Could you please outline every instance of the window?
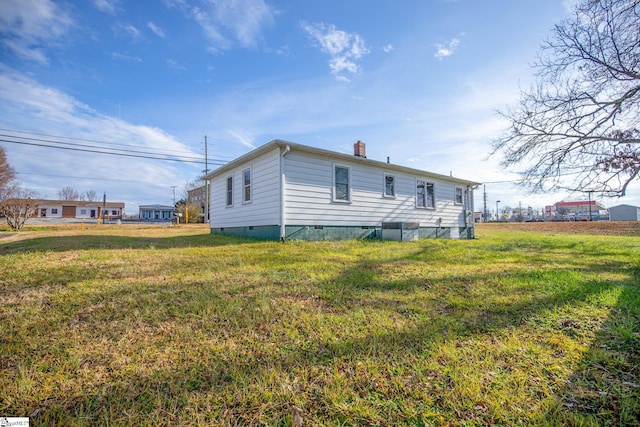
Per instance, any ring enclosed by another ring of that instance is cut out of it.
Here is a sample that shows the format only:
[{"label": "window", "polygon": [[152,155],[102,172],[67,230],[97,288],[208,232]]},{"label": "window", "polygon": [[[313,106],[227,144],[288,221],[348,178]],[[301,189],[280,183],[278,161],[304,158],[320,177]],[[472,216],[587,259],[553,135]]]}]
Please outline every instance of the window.
[{"label": "window", "polygon": [[434,184],[432,183],[427,183],[427,207],[430,208],[435,208],[435,199]]},{"label": "window", "polygon": [[40,217],[46,217],[47,209],[45,208],[41,208],[40,211]]},{"label": "window", "polygon": [[251,169],[245,169],[243,172],[243,202],[248,203],[246,202],[251,202]]},{"label": "window", "polygon": [[337,201],[350,202],[350,171],[348,167],[340,166],[334,166],[334,200]]},{"label": "window", "polygon": [[455,204],[462,205],[463,203],[463,189],[460,187],[455,187]]},{"label": "window", "polygon": [[231,176],[227,177],[226,200],[226,206],[233,206],[233,178],[234,177]]},{"label": "window", "polygon": [[394,197],[396,196],[395,187],[395,178],[393,175],[389,175],[385,174],[384,177],[384,196],[387,197]]},{"label": "window", "polygon": [[56,208],[51,208],[51,214],[53,215],[57,215],[58,213],[58,209]]},{"label": "window", "polygon": [[425,182],[421,180],[417,180],[416,185],[416,207],[421,208],[435,208],[435,199],[434,184]]},{"label": "window", "polygon": [[87,209],[82,209],[81,208],[80,213],[82,216],[86,216],[87,214]]}]

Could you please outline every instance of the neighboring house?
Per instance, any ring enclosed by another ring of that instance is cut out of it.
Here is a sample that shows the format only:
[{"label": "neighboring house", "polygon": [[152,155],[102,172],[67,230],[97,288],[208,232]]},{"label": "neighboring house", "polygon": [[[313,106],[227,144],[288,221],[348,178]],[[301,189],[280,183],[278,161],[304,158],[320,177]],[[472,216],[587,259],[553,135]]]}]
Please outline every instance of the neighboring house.
[{"label": "neighboring house", "polygon": [[555,203],[550,210],[547,208],[551,221],[568,221],[591,220],[609,220],[609,215],[606,207],[594,200],[583,200],[581,201],[563,201]]},{"label": "neighboring house", "polygon": [[153,205],[143,205],[139,206],[139,219],[145,221],[172,221],[174,217],[175,209],[173,206],[168,206],[155,204]]},{"label": "neighboring house", "polygon": [[640,221],[640,207],[629,205],[623,204],[618,206],[610,207],[609,209],[610,221]]},{"label": "neighboring house", "polygon": [[211,181],[210,199],[211,233],[270,239],[332,240],[377,237],[407,240],[433,237],[474,238],[473,191],[479,183],[368,159],[365,154],[365,145],[360,141],[355,144],[353,156],[279,140],[274,140],[226,164],[203,178]]},{"label": "neighboring house", "polygon": [[38,201],[38,208],[36,217],[43,218],[88,219],[121,220],[124,212],[124,203],[119,202],[85,201],[51,200],[44,200],[42,199]]}]

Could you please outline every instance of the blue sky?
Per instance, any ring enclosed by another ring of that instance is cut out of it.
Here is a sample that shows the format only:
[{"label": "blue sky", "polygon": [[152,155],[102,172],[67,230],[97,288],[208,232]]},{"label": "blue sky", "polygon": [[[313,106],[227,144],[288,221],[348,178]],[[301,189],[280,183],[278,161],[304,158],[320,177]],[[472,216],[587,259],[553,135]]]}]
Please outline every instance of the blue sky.
[{"label": "blue sky", "polygon": [[[79,191],[92,190],[126,204],[126,213],[136,213],[138,204],[171,204],[173,185],[180,196],[186,183],[202,175],[204,164],[150,159],[143,157],[173,155],[194,162],[203,161],[207,135],[210,169],[276,138],[351,154],[356,140],[365,141],[370,158],[441,173],[486,183],[488,208],[493,211],[497,199],[504,206],[530,205],[539,208],[570,196],[561,193],[531,196],[509,182],[518,179],[517,171],[500,170],[497,157],[487,159],[492,141],[505,126],[494,112],[517,101],[520,89],[531,85],[535,55],[554,24],[569,16],[570,0],[388,0],[276,0],[159,0],[155,1],[99,0],[86,1],[0,0],[0,126],[3,139],[38,142],[45,140],[110,148],[141,151],[140,157],[127,157],[1,142],[23,185],[48,198],[56,198],[59,190],[69,185]],[[637,184],[624,199],[604,199],[608,206],[624,203],[640,205],[640,191]],[[476,192],[476,210],[482,209],[482,187]]]}]

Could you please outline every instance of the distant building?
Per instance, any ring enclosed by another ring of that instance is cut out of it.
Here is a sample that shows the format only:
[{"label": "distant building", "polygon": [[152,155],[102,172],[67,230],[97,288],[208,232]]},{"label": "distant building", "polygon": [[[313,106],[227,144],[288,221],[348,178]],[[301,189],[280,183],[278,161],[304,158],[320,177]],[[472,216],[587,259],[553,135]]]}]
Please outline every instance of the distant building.
[{"label": "distant building", "polygon": [[640,221],[640,207],[629,205],[623,204],[609,208],[610,220],[613,221]]},{"label": "distant building", "polygon": [[564,201],[558,202],[551,207],[546,209],[549,214],[549,221],[573,221],[592,220],[596,221],[603,220],[609,220],[609,213],[606,207],[594,200],[584,200],[580,201]]},{"label": "distant building", "polygon": [[120,202],[84,201],[51,200],[41,199],[38,201],[37,218],[43,218],[88,219],[121,220],[124,212],[124,203]]},{"label": "distant building", "polygon": [[176,209],[172,206],[159,205],[155,204],[153,205],[143,205],[139,206],[139,219],[143,221],[172,221],[174,216],[175,210]]},{"label": "distant building", "polygon": [[204,222],[207,222],[205,213],[206,207],[206,192],[205,185],[187,191],[187,203],[198,205],[200,208],[200,213],[203,219],[205,218]]}]

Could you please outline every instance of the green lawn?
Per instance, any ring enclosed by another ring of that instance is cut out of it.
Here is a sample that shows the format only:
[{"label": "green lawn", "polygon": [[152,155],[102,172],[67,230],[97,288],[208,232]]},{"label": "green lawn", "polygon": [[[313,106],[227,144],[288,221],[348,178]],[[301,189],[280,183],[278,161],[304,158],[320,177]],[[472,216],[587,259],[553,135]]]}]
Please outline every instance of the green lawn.
[{"label": "green lawn", "polygon": [[31,416],[31,425],[329,425],[634,425],[640,424],[640,237],[573,235],[479,229],[477,241],[430,240],[407,243],[368,241],[326,242],[255,242],[209,235],[205,228],[104,226],[86,229],[34,230],[0,237],[0,416]]}]

